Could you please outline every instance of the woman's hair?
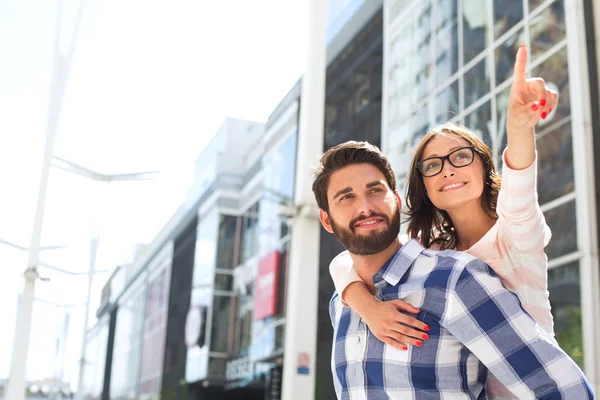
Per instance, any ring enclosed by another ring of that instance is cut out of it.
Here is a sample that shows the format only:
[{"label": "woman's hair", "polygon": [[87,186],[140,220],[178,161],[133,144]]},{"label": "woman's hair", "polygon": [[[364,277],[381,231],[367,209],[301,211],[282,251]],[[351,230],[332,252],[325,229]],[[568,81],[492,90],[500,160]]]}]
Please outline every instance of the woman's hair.
[{"label": "woman's hair", "polygon": [[496,208],[501,181],[501,176],[497,174],[493,161],[492,154],[488,146],[466,127],[452,123],[447,123],[434,128],[425,135],[419,144],[412,158],[408,179],[408,187],[406,199],[406,212],[408,225],[407,232],[409,237],[417,238],[424,247],[428,248],[434,243],[440,245],[441,249],[454,248],[457,244],[457,235],[452,221],[446,211],[436,208],[427,195],[422,175],[417,168],[417,164],[421,160],[424,150],[433,138],[442,133],[454,135],[464,140],[474,148],[476,154],[480,159],[484,168],[484,187],[481,199],[481,206],[490,217],[497,219]]}]

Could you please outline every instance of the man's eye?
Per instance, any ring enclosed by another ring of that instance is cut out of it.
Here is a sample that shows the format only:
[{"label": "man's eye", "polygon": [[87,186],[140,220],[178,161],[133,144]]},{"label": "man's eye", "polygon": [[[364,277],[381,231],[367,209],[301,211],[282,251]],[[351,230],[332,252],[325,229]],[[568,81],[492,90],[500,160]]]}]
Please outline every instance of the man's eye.
[{"label": "man's eye", "polygon": [[382,192],[382,189],[380,188],[375,188],[371,190],[371,193],[375,193]]},{"label": "man's eye", "polygon": [[347,195],[343,195],[340,199],[340,200],[344,200],[352,198],[354,196],[351,194],[345,194]]}]

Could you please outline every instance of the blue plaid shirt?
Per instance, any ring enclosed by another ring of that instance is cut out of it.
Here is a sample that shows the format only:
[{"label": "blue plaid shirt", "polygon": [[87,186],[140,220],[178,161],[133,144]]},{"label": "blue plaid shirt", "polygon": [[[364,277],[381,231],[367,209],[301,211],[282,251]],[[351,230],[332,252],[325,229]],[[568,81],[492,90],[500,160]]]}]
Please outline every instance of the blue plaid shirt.
[{"label": "blue plaid shirt", "polygon": [[[592,399],[593,392],[580,369],[559,347],[553,338],[546,334],[523,309],[517,297],[503,286],[500,280],[487,264],[467,254],[449,250],[439,252],[424,249],[416,240],[410,240],[373,277],[377,300],[401,299],[421,309],[417,317],[432,329],[428,332],[430,338],[422,347],[410,346],[408,351],[401,351],[379,341],[355,312],[343,306],[339,294],[334,294],[330,304],[330,313],[334,331],[332,362],[335,389],[339,399],[486,399],[485,382],[489,371],[520,399]],[[349,253],[345,252],[332,261],[351,265]]]}]

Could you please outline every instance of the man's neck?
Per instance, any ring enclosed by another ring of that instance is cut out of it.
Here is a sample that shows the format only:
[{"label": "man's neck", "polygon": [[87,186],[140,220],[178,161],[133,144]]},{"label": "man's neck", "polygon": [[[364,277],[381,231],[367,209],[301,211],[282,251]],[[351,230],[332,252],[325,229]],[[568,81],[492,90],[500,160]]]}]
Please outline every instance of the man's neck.
[{"label": "man's neck", "polygon": [[359,276],[366,284],[372,294],[376,292],[374,283],[372,278],[391,257],[399,250],[402,245],[397,238],[389,247],[378,253],[367,256],[361,256],[350,253],[355,268]]},{"label": "man's neck", "polygon": [[496,220],[488,215],[482,208],[479,199],[473,207],[462,207],[458,210],[447,210],[451,219],[458,238],[456,245],[456,249],[462,251],[466,251],[478,242],[492,227],[495,224]]}]

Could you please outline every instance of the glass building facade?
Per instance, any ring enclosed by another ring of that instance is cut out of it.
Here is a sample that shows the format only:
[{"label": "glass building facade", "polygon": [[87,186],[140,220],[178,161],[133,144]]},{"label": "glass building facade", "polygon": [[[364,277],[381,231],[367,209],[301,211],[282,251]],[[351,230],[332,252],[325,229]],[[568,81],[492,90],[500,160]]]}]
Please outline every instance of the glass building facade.
[{"label": "glass building facade", "polygon": [[549,86],[559,92],[559,102],[546,120],[541,121],[536,129],[538,160],[538,185],[539,201],[553,235],[546,251],[549,261],[549,289],[557,339],[563,348],[582,368],[587,366],[588,374],[600,361],[594,353],[595,346],[583,333],[595,319],[586,322],[585,310],[594,310],[591,293],[597,290],[597,282],[589,282],[581,277],[598,267],[590,258],[596,243],[589,244],[583,237],[596,237],[593,228],[582,222],[589,206],[589,187],[581,184],[588,171],[575,159],[586,152],[577,136],[588,134],[579,113],[581,85],[575,86],[572,71],[586,70],[581,57],[573,57],[583,45],[576,31],[584,22],[569,4],[570,0],[431,0],[403,1],[385,1],[382,145],[396,172],[401,194],[405,187],[410,160],[417,143],[432,126],[447,121],[461,122],[479,135],[493,151],[497,168],[502,168],[502,152],[506,145],[506,114],[516,52],[520,44],[525,43],[530,49],[528,75],[543,77]]}]

